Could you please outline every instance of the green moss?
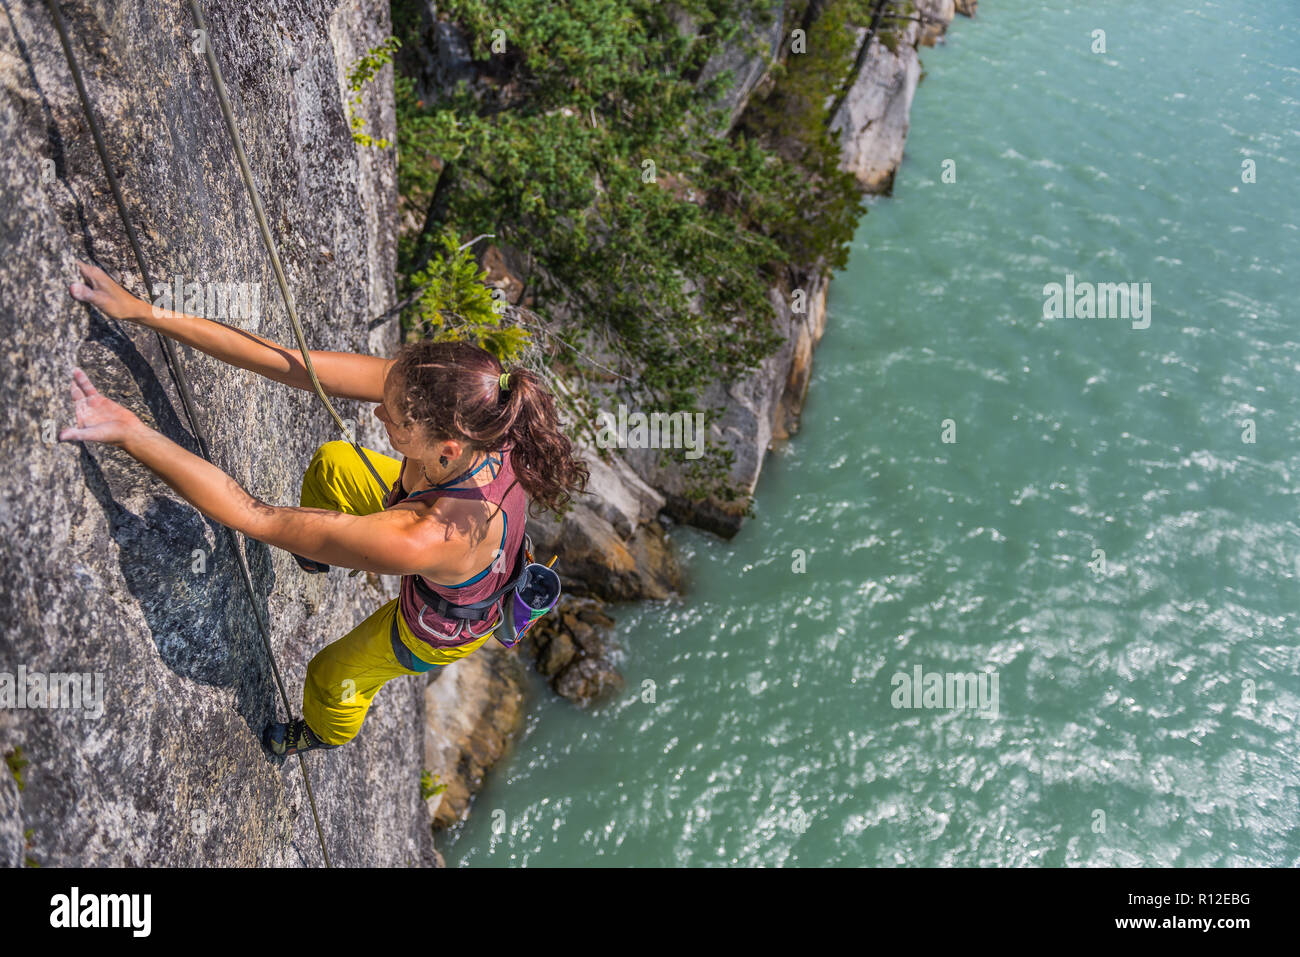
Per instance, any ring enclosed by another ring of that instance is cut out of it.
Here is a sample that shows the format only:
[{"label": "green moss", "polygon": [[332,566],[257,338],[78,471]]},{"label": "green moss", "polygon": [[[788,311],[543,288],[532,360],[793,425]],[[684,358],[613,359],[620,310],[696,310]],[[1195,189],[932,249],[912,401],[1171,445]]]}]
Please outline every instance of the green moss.
[{"label": "green moss", "polygon": [[31,762],[24,757],[23,749],[20,745],[6,754],[6,764],[16,780],[19,791],[23,790],[25,786],[23,771]]},{"label": "green moss", "polygon": [[433,775],[427,769],[422,771],[420,784],[422,800],[427,800],[446,791],[447,785],[442,783],[438,783],[439,775]]}]

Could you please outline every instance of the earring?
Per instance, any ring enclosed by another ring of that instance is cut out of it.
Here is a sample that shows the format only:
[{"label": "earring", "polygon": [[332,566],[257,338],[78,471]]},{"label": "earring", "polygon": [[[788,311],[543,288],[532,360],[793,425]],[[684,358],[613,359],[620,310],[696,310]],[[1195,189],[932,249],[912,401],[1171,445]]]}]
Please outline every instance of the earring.
[{"label": "earring", "polygon": [[445,468],[448,464],[448,459],[444,456],[440,456],[439,461],[441,466]]}]

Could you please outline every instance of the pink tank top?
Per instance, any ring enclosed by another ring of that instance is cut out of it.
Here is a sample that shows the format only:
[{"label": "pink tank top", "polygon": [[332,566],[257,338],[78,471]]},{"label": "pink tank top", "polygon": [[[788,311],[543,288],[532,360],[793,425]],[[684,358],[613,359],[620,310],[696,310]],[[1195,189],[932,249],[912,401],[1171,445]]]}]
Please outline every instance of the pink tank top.
[{"label": "pink tank top", "polygon": [[[385,504],[386,509],[404,500],[442,497],[446,496],[481,500],[501,506],[505,514],[504,534],[498,545],[497,557],[490,566],[458,585],[450,586],[423,579],[431,589],[452,604],[467,605],[484,599],[507,583],[525,533],[527,496],[511,465],[510,447],[490,454],[487,459],[473,470],[443,485],[409,494],[404,493],[400,479],[393,487]],[[437,614],[427,606],[416,587],[413,575],[402,576],[399,598],[400,613],[413,634],[433,647],[442,648],[457,647],[477,640],[494,627],[500,617],[500,603],[491,607],[486,618],[479,621],[466,621],[460,633],[456,635],[458,621]],[[484,468],[491,470],[494,477],[488,484],[477,486],[464,485],[468,479]]]}]

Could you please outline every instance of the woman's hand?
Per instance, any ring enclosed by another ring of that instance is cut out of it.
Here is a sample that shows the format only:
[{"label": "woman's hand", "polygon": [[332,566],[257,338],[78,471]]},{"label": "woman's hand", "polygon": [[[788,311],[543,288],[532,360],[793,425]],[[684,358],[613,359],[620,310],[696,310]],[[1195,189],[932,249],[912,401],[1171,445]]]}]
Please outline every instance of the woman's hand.
[{"label": "woman's hand", "polygon": [[76,405],[76,427],[63,430],[59,436],[60,441],[92,441],[115,445],[121,447],[131,438],[149,431],[136,415],[115,402],[99,394],[84,372],[78,368],[73,371],[73,380],[70,390]]},{"label": "woman's hand", "polygon": [[78,267],[84,281],[70,284],[69,293],[79,301],[89,303],[106,315],[117,320],[141,321],[152,307],[128,292],[98,267],[90,264],[78,262]]}]

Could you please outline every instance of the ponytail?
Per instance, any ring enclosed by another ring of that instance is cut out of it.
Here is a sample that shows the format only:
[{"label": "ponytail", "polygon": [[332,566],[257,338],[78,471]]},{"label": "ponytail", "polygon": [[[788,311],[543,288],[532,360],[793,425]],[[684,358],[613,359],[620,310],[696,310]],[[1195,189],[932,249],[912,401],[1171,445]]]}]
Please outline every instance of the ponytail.
[{"label": "ponytail", "polygon": [[477,451],[491,451],[510,445],[512,465],[531,502],[553,511],[560,511],[571,501],[573,493],[586,489],[590,469],[577,455],[573,442],[561,431],[554,398],[537,375],[522,366],[506,370],[491,353],[468,342],[424,340],[404,346],[392,370],[403,384],[404,415],[422,426],[431,438],[458,438]]}]

